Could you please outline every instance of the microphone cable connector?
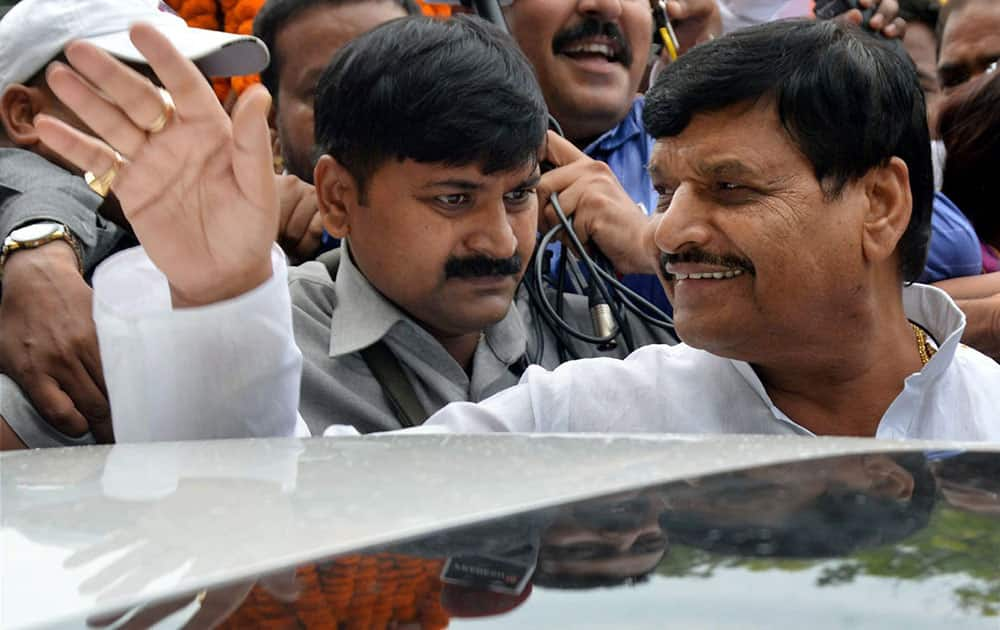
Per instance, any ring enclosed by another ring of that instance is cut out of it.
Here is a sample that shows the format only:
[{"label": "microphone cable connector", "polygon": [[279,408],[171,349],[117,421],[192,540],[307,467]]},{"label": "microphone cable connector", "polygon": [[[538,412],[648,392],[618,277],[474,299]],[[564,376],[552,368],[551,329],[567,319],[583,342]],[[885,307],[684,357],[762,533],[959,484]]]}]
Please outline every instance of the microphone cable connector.
[{"label": "microphone cable connector", "polygon": [[591,284],[588,291],[588,303],[591,320],[595,336],[609,339],[596,347],[600,351],[609,351],[617,348],[617,342],[613,336],[618,328],[611,307],[594,284]]}]

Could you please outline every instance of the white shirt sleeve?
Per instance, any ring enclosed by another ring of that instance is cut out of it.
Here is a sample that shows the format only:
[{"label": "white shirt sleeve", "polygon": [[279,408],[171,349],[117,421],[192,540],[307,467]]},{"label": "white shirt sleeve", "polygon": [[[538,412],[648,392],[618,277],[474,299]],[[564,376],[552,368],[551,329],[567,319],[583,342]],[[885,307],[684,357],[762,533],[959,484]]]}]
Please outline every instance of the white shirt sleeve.
[{"label": "white shirt sleeve", "polygon": [[94,276],[94,314],[117,442],[309,435],[307,427],[297,413],[303,356],[294,342],[285,258],[276,246],[272,252],[273,276],[262,285],[236,298],[198,308],[173,309],[166,277],[155,267],[141,247],[115,254],[100,265]]}]

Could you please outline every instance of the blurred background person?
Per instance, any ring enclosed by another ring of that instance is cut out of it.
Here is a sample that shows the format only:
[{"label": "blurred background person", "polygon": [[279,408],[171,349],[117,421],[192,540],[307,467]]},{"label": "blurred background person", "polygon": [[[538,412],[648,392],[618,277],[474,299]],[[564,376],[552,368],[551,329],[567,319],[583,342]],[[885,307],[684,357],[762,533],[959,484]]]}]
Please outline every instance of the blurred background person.
[{"label": "blurred background person", "polygon": [[1000,58],[1000,3],[995,0],[950,0],[942,6],[938,27],[939,50],[938,71],[942,87],[946,93],[982,73]]},{"label": "blurred background person", "polygon": [[397,18],[421,13],[421,9],[411,0],[266,0],[253,21],[253,33],[265,43],[271,53],[271,63],[260,74],[260,80],[272,95],[271,121],[277,172],[290,175],[279,180],[282,211],[279,232],[279,243],[295,264],[312,259],[321,252],[339,245],[339,241],[324,233],[312,182],[316,156],[314,134],[314,97],[319,78],[333,56],[343,45],[384,22]]},{"label": "blurred background person", "polygon": [[1000,208],[990,185],[1000,163],[1000,73],[993,70],[952,92],[941,107],[939,126],[948,154],[944,172],[943,191],[956,202],[972,223],[982,244],[983,269],[987,272],[1000,272]]}]

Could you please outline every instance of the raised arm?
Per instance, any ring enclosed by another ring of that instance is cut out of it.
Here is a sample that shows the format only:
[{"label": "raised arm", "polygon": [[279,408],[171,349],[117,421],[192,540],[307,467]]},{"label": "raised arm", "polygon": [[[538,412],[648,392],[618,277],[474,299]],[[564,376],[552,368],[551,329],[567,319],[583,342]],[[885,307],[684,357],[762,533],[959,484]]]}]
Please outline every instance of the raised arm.
[{"label": "raised arm", "polygon": [[89,136],[47,115],[38,119],[39,132],[46,143],[83,170],[102,176],[116,170],[109,178],[125,214],[153,262],[168,278],[176,307],[202,305],[237,296],[263,283],[271,274],[269,252],[277,231],[279,213],[266,116],[271,100],[265,89],[255,86],[241,95],[230,120],[200,72],[154,28],[139,23],[132,30],[132,41],[145,56],[174,103],[169,108],[160,90],[149,80],[95,47],[78,41],[67,46],[66,55],[72,67],[56,62],[48,70],[48,82],[56,94],[97,136]]},{"label": "raised arm", "polygon": [[89,136],[49,117],[40,117],[37,124],[43,141],[81,169],[110,184],[148,255],[132,251],[110,259],[95,277],[95,312],[116,437],[120,441],[290,434],[295,423],[301,359],[291,334],[290,309],[281,256],[271,257],[280,217],[266,117],[271,98],[262,87],[249,88],[236,103],[230,120],[200,72],[154,29],[139,23],[130,32],[170,99],[152,82],[93,46],[76,41],[65,49],[69,65],[55,63],[47,71],[52,91],[95,133]]}]

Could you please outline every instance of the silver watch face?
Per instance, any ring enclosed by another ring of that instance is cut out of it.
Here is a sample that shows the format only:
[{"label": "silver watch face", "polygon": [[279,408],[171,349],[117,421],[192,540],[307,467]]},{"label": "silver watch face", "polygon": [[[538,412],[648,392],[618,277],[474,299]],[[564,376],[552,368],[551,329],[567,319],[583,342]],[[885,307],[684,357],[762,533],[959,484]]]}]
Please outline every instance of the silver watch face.
[{"label": "silver watch face", "polygon": [[55,223],[36,223],[21,227],[12,231],[10,237],[16,241],[23,242],[35,241],[46,237],[53,234],[62,229],[62,225]]}]

